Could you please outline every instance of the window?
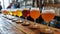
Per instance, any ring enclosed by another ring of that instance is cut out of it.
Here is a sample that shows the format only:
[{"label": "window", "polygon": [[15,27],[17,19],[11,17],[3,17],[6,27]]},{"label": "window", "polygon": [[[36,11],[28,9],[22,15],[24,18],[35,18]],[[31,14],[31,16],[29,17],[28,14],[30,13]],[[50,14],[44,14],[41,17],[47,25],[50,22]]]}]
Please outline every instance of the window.
[{"label": "window", "polygon": [[3,0],[0,0],[2,6],[3,8]]},{"label": "window", "polygon": [[2,8],[5,9],[6,9],[9,4],[11,1],[12,0],[0,0],[1,2]]}]

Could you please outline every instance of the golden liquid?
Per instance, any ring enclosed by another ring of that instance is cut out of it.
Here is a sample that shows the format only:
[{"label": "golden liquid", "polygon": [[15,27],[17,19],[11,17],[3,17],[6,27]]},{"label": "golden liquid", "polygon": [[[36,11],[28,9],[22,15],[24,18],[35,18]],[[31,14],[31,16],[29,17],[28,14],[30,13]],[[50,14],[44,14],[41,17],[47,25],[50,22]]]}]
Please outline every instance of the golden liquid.
[{"label": "golden liquid", "polygon": [[42,13],[42,18],[43,18],[45,22],[49,23],[55,16],[55,14],[53,13]]},{"label": "golden liquid", "polygon": [[38,10],[33,10],[30,12],[30,15],[33,19],[37,19],[40,15],[40,11]]},{"label": "golden liquid", "polygon": [[10,11],[7,12],[9,16],[10,15],[13,13]]},{"label": "golden liquid", "polygon": [[14,16],[16,16],[16,11],[13,11],[12,14]]},{"label": "golden liquid", "polygon": [[17,16],[20,17],[22,16],[22,10],[17,10],[16,13]]}]

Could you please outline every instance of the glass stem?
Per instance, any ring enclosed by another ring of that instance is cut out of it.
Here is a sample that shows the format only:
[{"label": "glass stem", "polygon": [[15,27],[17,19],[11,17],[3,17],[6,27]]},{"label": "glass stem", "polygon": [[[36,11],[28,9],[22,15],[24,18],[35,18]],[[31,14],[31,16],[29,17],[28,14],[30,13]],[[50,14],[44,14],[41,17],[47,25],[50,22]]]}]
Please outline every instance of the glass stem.
[{"label": "glass stem", "polygon": [[19,22],[20,21],[20,17],[18,17]]},{"label": "glass stem", "polygon": [[48,27],[48,22],[47,24],[47,29]]},{"label": "glass stem", "polygon": [[16,17],[15,14],[14,17]]},{"label": "glass stem", "polygon": [[8,16],[10,17],[9,14]]},{"label": "glass stem", "polygon": [[25,17],[25,23],[27,21],[27,17]]},{"label": "glass stem", "polygon": [[5,15],[6,17],[8,16],[6,15]]},{"label": "glass stem", "polygon": [[34,19],[34,25],[36,23],[36,19]]},{"label": "glass stem", "polygon": [[49,27],[49,23],[47,23],[48,32],[50,32],[51,28]]}]

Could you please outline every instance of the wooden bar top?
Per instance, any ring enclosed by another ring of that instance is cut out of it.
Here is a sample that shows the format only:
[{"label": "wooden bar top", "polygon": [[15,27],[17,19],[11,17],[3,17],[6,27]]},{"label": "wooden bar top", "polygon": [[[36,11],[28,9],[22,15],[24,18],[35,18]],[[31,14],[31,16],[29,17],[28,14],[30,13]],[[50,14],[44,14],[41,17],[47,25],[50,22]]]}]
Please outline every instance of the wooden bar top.
[{"label": "wooden bar top", "polygon": [[[40,34],[40,32],[43,32],[46,27],[46,25],[44,25],[32,22],[27,20],[30,24],[30,26],[24,26],[21,24],[17,24],[16,22],[12,22],[12,21],[7,19],[3,17],[2,16],[3,20],[4,20],[4,19],[14,26],[20,31],[24,32],[26,34]],[[60,34],[60,29],[55,28],[51,27],[48,28],[50,28],[53,33],[54,31],[54,34]],[[38,26],[37,27],[33,24],[37,24]],[[16,32],[18,32],[17,30]],[[23,18],[23,20],[24,20],[24,19]]]}]

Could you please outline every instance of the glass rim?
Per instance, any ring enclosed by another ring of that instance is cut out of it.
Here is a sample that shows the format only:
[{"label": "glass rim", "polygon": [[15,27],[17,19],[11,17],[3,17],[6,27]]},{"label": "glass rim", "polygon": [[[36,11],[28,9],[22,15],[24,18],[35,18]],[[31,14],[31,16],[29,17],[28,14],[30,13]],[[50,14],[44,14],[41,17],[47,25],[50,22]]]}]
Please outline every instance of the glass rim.
[{"label": "glass rim", "polygon": [[40,9],[38,8],[31,8],[31,12],[33,10],[39,10],[40,12]]},{"label": "glass rim", "polygon": [[51,12],[51,13],[55,13],[55,10],[51,9],[49,10],[42,10],[42,13]]}]

